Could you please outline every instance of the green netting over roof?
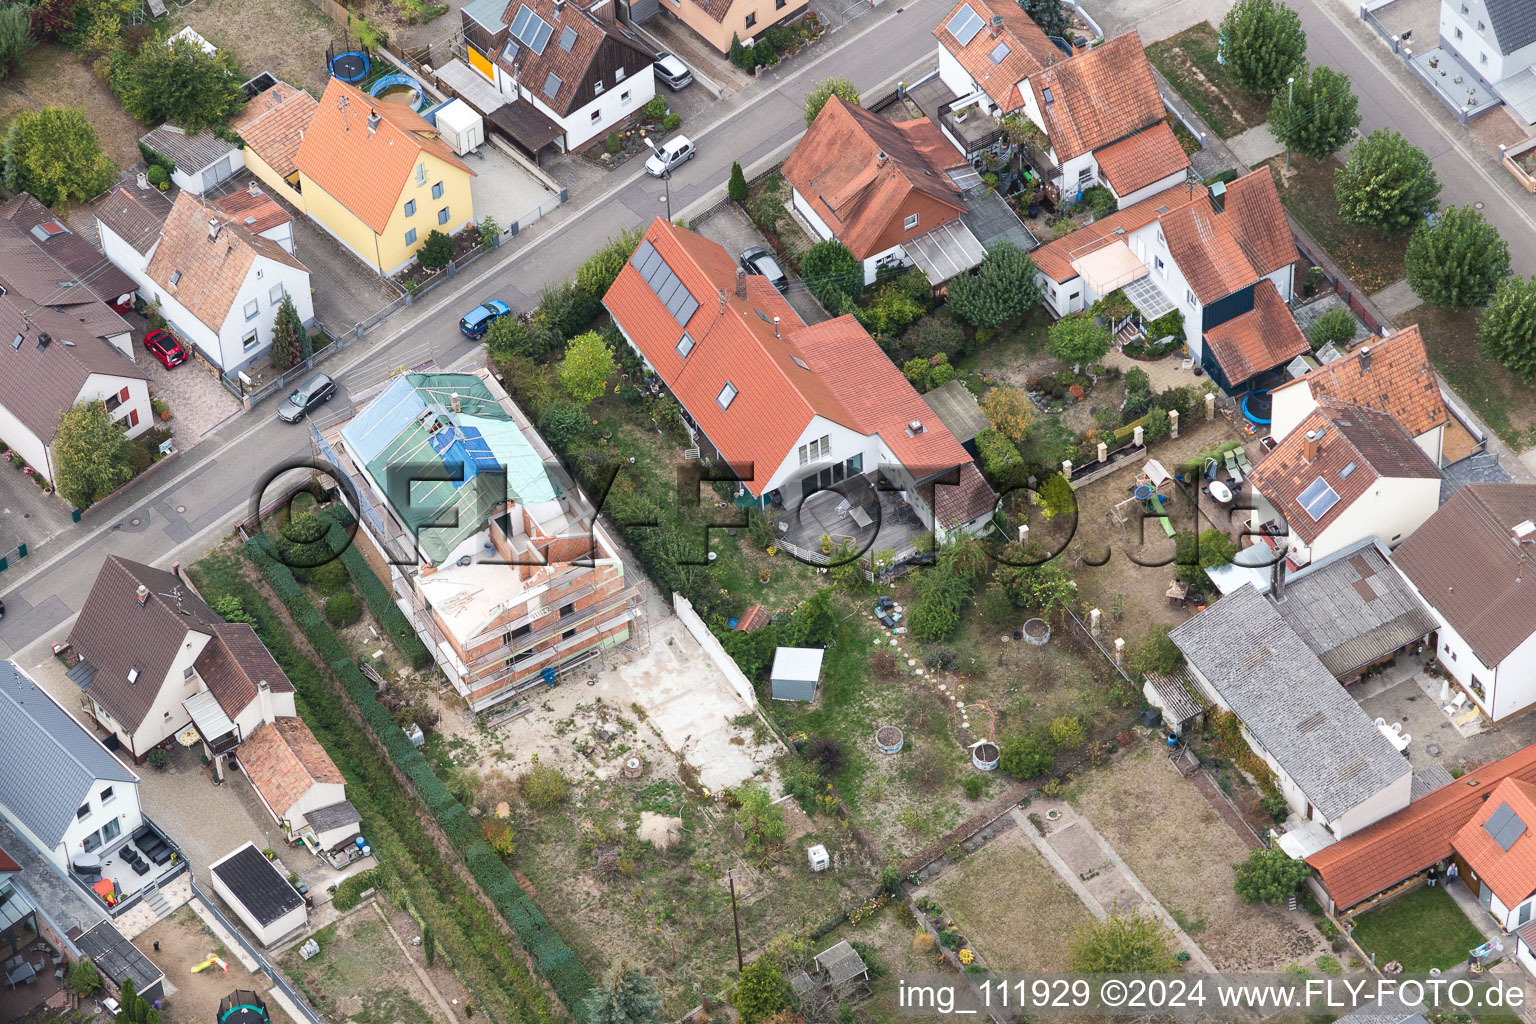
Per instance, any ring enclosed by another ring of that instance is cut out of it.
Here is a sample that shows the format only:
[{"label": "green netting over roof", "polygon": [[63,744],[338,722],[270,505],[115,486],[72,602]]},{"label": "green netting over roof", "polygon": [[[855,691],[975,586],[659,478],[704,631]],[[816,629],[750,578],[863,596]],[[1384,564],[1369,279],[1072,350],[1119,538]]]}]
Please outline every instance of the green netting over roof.
[{"label": "green netting over roof", "polygon": [[407,374],[399,376],[340,431],[353,456],[364,462],[398,517],[415,533],[421,553],[434,564],[442,564],[456,548],[485,527],[488,518],[503,500],[534,503],[554,500],[559,493],[537,452],[480,379],[472,374]]}]

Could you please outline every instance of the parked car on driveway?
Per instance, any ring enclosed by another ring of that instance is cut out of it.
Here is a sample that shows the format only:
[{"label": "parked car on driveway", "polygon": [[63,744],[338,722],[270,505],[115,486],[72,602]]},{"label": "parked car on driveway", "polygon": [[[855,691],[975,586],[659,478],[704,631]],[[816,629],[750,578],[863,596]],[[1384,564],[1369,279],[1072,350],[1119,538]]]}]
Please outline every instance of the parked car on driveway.
[{"label": "parked car on driveway", "polygon": [[491,300],[476,307],[460,319],[459,325],[461,333],[471,340],[480,340],[494,321],[511,314],[511,308],[502,300]]},{"label": "parked car on driveway", "polygon": [[337,390],[334,381],[325,373],[316,373],[307,379],[280,404],[277,414],[280,419],[288,423],[295,423],[314,409],[334,396]]},{"label": "parked car on driveway", "polygon": [[144,340],[145,348],[168,370],[188,360],[189,354],[178,338],[168,330],[154,330],[146,333]]},{"label": "parked car on driveway", "polygon": [[750,274],[763,276],[782,294],[787,294],[788,288],[787,276],[778,264],[772,253],[761,246],[753,246],[743,251],[739,257],[740,265]]},{"label": "parked car on driveway", "polygon": [[677,91],[691,84],[694,80],[691,71],[679,58],[669,52],[663,51],[656,55],[653,69],[656,77],[672,91]]},{"label": "parked car on driveway", "polygon": [[657,146],[645,164],[646,171],[653,177],[662,177],[693,157],[697,153],[694,144],[685,136],[679,135]]}]

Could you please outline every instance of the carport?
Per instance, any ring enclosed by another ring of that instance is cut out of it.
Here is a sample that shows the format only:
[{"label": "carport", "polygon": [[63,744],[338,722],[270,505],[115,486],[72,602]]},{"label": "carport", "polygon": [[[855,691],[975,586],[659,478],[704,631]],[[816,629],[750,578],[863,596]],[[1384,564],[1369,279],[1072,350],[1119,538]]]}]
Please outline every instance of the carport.
[{"label": "carport", "polygon": [[506,138],[537,163],[543,150],[559,142],[565,133],[561,127],[525,100],[507,97],[467,64],[455,59],[438,68],[436,73],[439,81],[453,95],[463,100],[480,113]]},{"label": "carport", "polygon": [[931,285],[936,287],[980,264],[986,256],[986,249],[970,230],[957,218],[903,244],[906,254],[923,273]]}]

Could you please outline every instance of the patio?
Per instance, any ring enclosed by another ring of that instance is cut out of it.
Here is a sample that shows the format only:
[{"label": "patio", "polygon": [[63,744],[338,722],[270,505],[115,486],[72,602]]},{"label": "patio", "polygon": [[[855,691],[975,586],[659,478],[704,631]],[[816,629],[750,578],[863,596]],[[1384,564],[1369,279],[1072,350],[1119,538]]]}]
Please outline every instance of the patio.
[{"label": "patio", "polygon": [[113,847],[98,849],[99,871],[83,870],[82,857],[77,859],[70,872],[74,880],[98,899],[114,916],[122,912],[152,884],[162,885],[186,870],[186,861],[178,846],[145,816],[143,826],[131,835],[123,836]]},{"label": "patio", "polygon": [[0,977],[5,978],[5,985],[0,990],[0,1020],[13,1021],[24,1019],[35,1009],[51,1001],[51,1005],[59,1005],[58,996],[63,990],[62,980],[55,973],[64,970],[62,957],[47,943],[39,941],[27,945],[22,953],[0,964]]},{"label": "patio", "polygon": [[835,546],[852,542],[854,550],[864,554],[873,554],[888,548],[895,551],[898,559],[914,551],[919,540],[930,532],[912,507],[903,501],[899,491],[877,489],[869,477],[862,476],[843,482],[841,491],[829,489],[817,492],[795,509],[782,514],[778,528],[787,549],[813,560],[822,553],[822,537],[830,537]]},{"label": "patio", "polygon": [[1407,61],[1409,67],[1461,121],[1466,122],[1491,111],[1502,104],[1502,99],[1481,83],[1475,73],[1449,50],[1437,46],[1421,53],[1415,52]]}]

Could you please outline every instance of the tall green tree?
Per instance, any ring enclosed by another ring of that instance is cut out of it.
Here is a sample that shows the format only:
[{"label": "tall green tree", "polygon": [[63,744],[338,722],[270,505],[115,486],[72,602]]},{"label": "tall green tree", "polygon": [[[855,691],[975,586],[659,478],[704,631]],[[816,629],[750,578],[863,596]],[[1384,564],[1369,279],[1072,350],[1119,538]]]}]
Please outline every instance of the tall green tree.
[{"label": "tall green tree", "polygon": [[456,247],[452,237],[435,228],[430,231],[416,253],[419,264],[426,270],[435,271],[443,269],[453,258]]},{"label": "tall green tree", "polygon": [[1037,281],[1037,270],[1031,257],[1006,241],[991,248],[975,272],[952,278],[948,283],[948,304],[957,315],[975,327],[993,327],[1018,318],[1042,301],[1042,293]]},{"label": "tall green tree", "polygon": [[151,41],[141,46],[136,53],[120,52],[112,62],[109,83],[129,113],[144,124],[154,126],[168,122],[191,132],[223,127],[244,102],[238,66],[226,50],[211,55],[190,39],[181,38],[162,43]]},{"label": "tall green tree", "polygon": [[738,204],[745,203],[749,196],[749,191],[742,167],[739,162],[733,162],[728,181],[728,194],[730,199]]},{"label": "tall green tree", "polygon": [[77,508],[86,508],[98,498],[109,493],[132,477],[128,441],[122,429],[111,418],[102,401],[79,403],[63,414],[52,445],[58,493]]},{"label": "tall green tree", "polygon": [[738,982],[731,1001],[743,1024],[759,1024],[791,1004],[793,992],[778,965],[771,957],[762,956],[747,965]]},{"label": "tall green tree", "polygon": [[37,44],[30,25],[34,9],[27,3],[16,3],[0,9],[0,80],[5,77],[20,64],[21,60]]},{"label": "tall green tree", "polygon": [[1433,225],[1423,224],[1414,231],[1404,254],[1408,283],[1419,297],[1430,304],[1453,310],[1462,310],[1487,303],[1510,270],[1509,248],[1495,228],[1471,205],[1444,209]]},{"label": "tall green tree", "polygon": [[27,191],[46,206],[73,205],[96,196],[107,188],[116,176],[116,167],[102,150],[96,134],[81,107],[49,107],[34,111],[23,111],[14,117],[4,139],[3,185],[10,192]]},{"label": "tall green tree", "polygon": [[848,79],[841,77],[833,77],[816,83],[806,97],[804,108],[804,124],[809,128],[828,101],[835,96],[854,106],[860,106],[860,95],[857,89]]},{"label": "tall green tree", "polygon": [[1358,103],[1348,76],[1325,65],[1318,65],[1307,71],[1298,72],[1294,86],[1281,89],[1276,93],[1269,117],[1269,123],[1276,138],[1288,148],[1321,161],[1341,149],[1352,137],[1361,119],[1357,109]]},{"label": "tall green tree", "polygon": [[1351,149],[1345,166],[1335,172],[1335,196],[1341,216],[1348,222],[1391,234],[1398,234],[1412,229],[1437,207],[1441,187],[1433,165],[1425,154],[1396,131],[1378,127]]},{"label": "tall green tree", "polygon": [[585,1019],[588,1024],[660,1024],[662,1004],[655,982],[626,959],[622,959],[606,972],[600,983],[591,990],[585,1001]]},{"label": "tall green tree", "polygon": [[605,394],[608,381],[615,377],[617,366],[612,351],[597,332],[591,331],[570,340],[558,374],[572,400],[582,404],[589,404]]},{"label": "tall green tree", "polygon": [[1252,852],[1245,861],[1233,865],[1235,872],[1234,889],[1244,903],[1262,902],[1279,904],[1287,900],[1306,880],[1310,872],[1304,861],[1293,859],[1278,847],[1268,847]]},{"label": "tall green tree", "polygon": [[1069,37],[1070,29],[1070,18],[1064,4],[1059,0],[1017,0],[1019,7],[1028,14],[1047,36],[1055,36],[1065,39]]},{"label": "tall green tree", "polygon": [[1099,325],[1096,318],[1084,311],[1063,317],[1048,328],[1047,351],[1063,362],[1078,365],[1100,359],[1107,353],[1113,340],[1108,330]]},{"label": "tall green tree", "polygon": [[1238,0],[1220,24],[1221,54],[1229,71],[1241,87],[1254,94],[1273,95],[1284,90],[1287,78],[1295,74],[1305,61],[1306,38],[1298,13],[1279,0]]},{"label": "tall green tree", "polygon": [[285,294],[275,316],[272,341],[269,356],[273,369],[280,373],[304,358],[307,341],[307,333],[290,296]]},{"label": "tall green tree", "polygon": [[1514,278],[1503,280],[1479,321],[1477,331],[1478,339],[1488,356],[1529,381],[1536,381],[1536,278]]},{"label": "tall green tree", "polygon": [[801,259],[800,273],[808,288],[828,311],[834,315],[842,315],[863,289],[864,275],[862,264],[842,242],[832,239],[814,243]]}]

